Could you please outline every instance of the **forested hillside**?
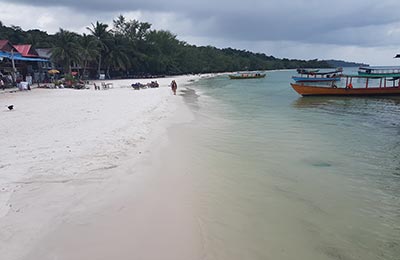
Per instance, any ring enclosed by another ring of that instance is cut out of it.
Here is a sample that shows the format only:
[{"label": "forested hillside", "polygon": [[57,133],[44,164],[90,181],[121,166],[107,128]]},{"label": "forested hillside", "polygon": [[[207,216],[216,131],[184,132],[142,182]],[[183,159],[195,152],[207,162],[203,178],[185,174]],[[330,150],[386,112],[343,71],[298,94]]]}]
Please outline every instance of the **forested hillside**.
[{"label": "forested hillside", "polygon": [[31,30],[25,31],[17,26],[5,26],[0,21],[0,39],[7,39],[13,44],[32,44],[34,48],[52,48],[52,60],[58,64],[68,73],[75,67],[82,68],[89,77],[94,77],[100,73],[105,73],[110,77],[127,77],[137,75],[150,75],[223,72],[250,70],[261,70],[302,68],[316,68],[331,67],[327,62],[316,60],[309,61],[290,59],[280,59],[266,54],[228,48],[220,49],[210,46],[196,46],[179,40],[176,35],[168,31],[151,29],[151,24],[134,20],[127,20],[121,15],[113,21],[112,26],[99,22],[93,23],[87,27],[87,33],[81,34],[61,29],[57,33],[52,35],[40,30]]}]

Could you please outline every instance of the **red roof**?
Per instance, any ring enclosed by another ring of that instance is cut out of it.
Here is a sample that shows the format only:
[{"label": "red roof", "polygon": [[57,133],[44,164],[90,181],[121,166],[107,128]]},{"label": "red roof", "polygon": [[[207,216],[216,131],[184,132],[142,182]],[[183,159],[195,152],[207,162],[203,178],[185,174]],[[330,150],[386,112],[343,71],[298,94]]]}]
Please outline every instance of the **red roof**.
[{"label": "red roof", "polygon": [[0,40],[0,50],[2,51],[11,52],[12,50],[16,51],[16,50],[8,40]]},{"label": "red roof", "polygon": [[14,46],[20,54],[24,57],[38,57],[38,56],[37,52],[33,49],[32,49],[30,44],[25,44],[23,45],[14,45]]},{"label": "red roof", "polygon": [[3,48],[8,42],[8,40],[0,40],[0,49],[4,49]]}]

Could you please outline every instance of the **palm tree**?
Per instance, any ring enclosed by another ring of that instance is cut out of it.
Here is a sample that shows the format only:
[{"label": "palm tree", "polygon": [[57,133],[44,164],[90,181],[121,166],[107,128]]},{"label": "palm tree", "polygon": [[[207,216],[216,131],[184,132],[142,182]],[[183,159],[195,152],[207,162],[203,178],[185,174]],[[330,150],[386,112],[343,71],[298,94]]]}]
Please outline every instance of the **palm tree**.
[{"label": "palm tree", "polygon": [[154,72],[159,73],[165,72],[170,73],[180,73],[178,59],[182,52],[182,47],[186,43],[178,41],[175,35],[168,31],[161,30],[159,31],[151,31],[147,36],[148,50],[145,52],[150,53],[150,59]]},{"label": "palm tree", "polygon": [[129,67],[131,65],[130,60],[127,54],[128,46],[129,46],[127,41],[125,38],[119,37],[118,36],[113,38],[114,39],[107,44],[111,45],[108,47],[108,51],[105,56],[105,60],[107,65],[107,75],[109,78],[110,70],[111,69],[118,71],[120,70],[124,70],[126,71]]},{"label": "palm tree", "polygon": [[98,45],[100,49],[99,55],[98,58],[98,75],[100,75],[101,66],[102,54],[102,53],[107,51],[107,47],[106,43],[109,38],[110,38],[110,34],[108,30],[108,25],[106,24],[101,23],[97,21],[96,24],[91,23],[92,27],[87,27],[87,28],[91,33],[94,37],[96,37]]},{"label": "palm tree", "polygon": [[123,15],[117,16],[117,19],[113,20],[113,28],[111,31],[115,37],[122,37],[128,46],[125,46],[125,52],[129,57],[129,67],[132,68],[139,69],[141,66],[143,70],[147,63],[148,57],[146,53],[147,49],[147,38],[151,31],[151,24],[141,22],[137,20],[127,20]]},{"label": "palm tree", "polygon": [[55,34],[55,43],[52,48],[51,53],[51,59],[57,63],[63,66],[64,70],[71,74],[72,68],[72,63],[79,63],[81,59],[80,48],[78,41],[78,34],[64,30],[60,28],[59,32]]},{"label": "palm tree", "polygon": [[93,35],[89,35],[83,34],[83,35],[80,39],[81,52],[81,56],[83,64],[83,70],[82,75],[85,75],[88,63],[94,60],[99,56],[100,52],[101,51],[97,40]]},{"label": "palm tree", "polygon": [[124,17],[122,15],[117,18],[118,19],[113,21],[114,23],[114,32],[127,38],[132,42],[144,41],[146,37],[150,32],[151,24],[145,22],[141,22],[137,20],[134,20],[126,21]]}]

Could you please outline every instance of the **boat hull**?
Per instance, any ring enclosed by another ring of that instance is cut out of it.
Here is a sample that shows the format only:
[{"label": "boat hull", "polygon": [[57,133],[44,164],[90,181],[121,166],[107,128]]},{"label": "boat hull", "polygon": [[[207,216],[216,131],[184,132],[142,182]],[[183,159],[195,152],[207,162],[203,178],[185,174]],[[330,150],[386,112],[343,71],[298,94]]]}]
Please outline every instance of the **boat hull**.
[{"label": "boat hull", "polygon": [[385,87],[379,88],[375,87],[367,88],[337,88],[329,87],[307,86],[307,85],[291,83],[292,88],[299,94],[303,96],[376,96],[381,95],[385,96],[396,95],[400,95],[400,87],[389,87],[383,88]]},{"label": "boat hull", "polygon": [[293,76],[292,79],[297,82],[327,82],[340,81],[340,77],[325,78],[319,77],[320,78],[316,77],[315,78],[307,77],[301,77]]}]

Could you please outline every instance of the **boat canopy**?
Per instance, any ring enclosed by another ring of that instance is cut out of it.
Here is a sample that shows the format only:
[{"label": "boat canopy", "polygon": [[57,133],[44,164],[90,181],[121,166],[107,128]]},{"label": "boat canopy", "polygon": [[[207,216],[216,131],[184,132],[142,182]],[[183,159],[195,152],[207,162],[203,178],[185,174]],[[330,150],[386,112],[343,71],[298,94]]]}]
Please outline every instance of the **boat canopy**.
[{"label": "boat canopy", "polygon": [[361,75],[355,74],[345,74],[341,75],[341,77],[350,78],[373,78],[377,79],[384,78],[398,78],[400,77],[400,73],[389,73],[385,74],[370,74],[372,75],[365,74]]},{"label": "boat canopy", "polygon": [[359,71],[367,72],[372,73],[389,73],[393,72],[400,73],[400,67],[398,66],[361,66],[363,67],[359,67]]},{"label": "boat canopy", "polygon": [[337,68],[336,70],[332,71],[325,71],[319,72],[319,70],[313,70],[297,69],[297,71],[299,74],[312,75],[328,75],[332,74],[341,73],[343,72],[343,68]]}]

